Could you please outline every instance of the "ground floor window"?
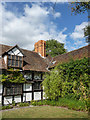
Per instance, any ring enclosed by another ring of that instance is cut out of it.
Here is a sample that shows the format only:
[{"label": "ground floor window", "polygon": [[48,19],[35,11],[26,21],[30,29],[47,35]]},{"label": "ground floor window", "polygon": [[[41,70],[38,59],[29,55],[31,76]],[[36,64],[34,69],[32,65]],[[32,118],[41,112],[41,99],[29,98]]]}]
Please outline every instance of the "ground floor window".
[{"label": "ground floor window", "polygon": [[4,85],[4,95],[15,95],[22,94],[22,85],[20,84],[11,84],[9,85]]}]

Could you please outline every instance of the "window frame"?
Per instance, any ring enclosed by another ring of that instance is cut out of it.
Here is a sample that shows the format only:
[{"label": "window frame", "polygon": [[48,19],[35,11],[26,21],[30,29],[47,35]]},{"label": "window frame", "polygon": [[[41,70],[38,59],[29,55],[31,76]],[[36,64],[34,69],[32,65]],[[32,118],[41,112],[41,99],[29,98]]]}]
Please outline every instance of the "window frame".
[{"label": "window frame", "polygon": [[[23,56],[12,55],[8,54],[7,61],[7,66],[10,67],[15,67],[18,68],[16,67],[21,68],[23,67]],[[9,65],[9,59],[11,61]],[[18,66],[16,62],[18,61]],[[14,63],[12,66],[13,61]],[[18,56],[18,60],[17,58]],[[12,57],[9,57],[10,56]],[[13,59],[13,57],[14,57],[14,58]],[[21,62],[21,63],[20,64],[20,62]]]},{"label": "window frame", "polygon": [[[41,82],[34,82],[34,86],[34,90],[41,90]],[[36,83],[38,86],[35,85]],[[35,87],[36,87],[36,88],[35,89]]]},{"label": "window frame", "polygon": [[[6,84],[4,86],[3,96],[10,96],[15,95],[13,96],[18,95],[22,95],[23,93],[23,85],[21,84],[8,84],[10,85]],[[9,90],[9,94],[8,92]],[[15,91],[16,91],[16,92],[15,93]]]},{"label": "window frame", "polygon": [[[34,72],[34,78],[32,79],[36,80],[42,80],[42,76],[41,72]],[[38,78],[39,78],[40,79],[38,79]]]}]

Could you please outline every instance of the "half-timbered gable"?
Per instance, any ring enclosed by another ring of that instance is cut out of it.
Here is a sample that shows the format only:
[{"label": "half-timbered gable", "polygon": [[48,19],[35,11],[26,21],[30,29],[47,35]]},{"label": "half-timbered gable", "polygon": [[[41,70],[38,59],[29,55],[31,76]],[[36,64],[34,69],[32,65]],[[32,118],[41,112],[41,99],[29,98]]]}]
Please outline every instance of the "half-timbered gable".
[{"label": "half-timbered gable", "polygon": [[39,100],[43,98],[43,92],[41,84],[42,80],[43,82],[42,76],[46,71],[47,73],[47,65],[46,63],[40,55],[36,52],[23,49],[19,48],[17,45],[13,47],[11,46],[4,45],[0,45],[1,50],[2,48],[2,53],[0,54],[1,58],[0,59],[2,64],[1,65],[0,67],[2,70],[3,75],[5,72],[5,70],[7,75],[8,73],[7,69],[8,70],[10,68],[19,69],[23,76],[26,80],[27,81],[23,84],[11,84],[3,83],[5,84],[0,84],[1,89],[2,89],[1,93],[1,97],[0,100],[1,100],[3,105],[10,104],[14,101],[16,102],[14,103],[22,102],[26,102],[30,101],[34,99],[35,100]]}]

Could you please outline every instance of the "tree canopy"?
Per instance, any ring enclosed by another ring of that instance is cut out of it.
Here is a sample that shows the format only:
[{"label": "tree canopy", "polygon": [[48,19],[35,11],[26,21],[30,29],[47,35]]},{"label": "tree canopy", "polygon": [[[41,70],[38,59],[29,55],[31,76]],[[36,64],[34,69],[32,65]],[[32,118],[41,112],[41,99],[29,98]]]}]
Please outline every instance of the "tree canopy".
[{"label": "tree canopy", "polygon": [[[71,9],[72,13],[76,14],[75,15],[83,13],[85,13],[85,11],[89,12],[90,6],[90,2],[84,2],[85,0],[82,2],[83,1],[79,2],[81,1],[77,2],[71,2]],[[89,40],[90,36],[90,25],[89,25],[85,27],[84,30],[84,36],[86,37],[86,41],[89,42],[90,42],[90,38]],[[88,13],[88,18],[90,18],[89,14]]]},{"label": "tree canopy", "polygon": [[88,12],[88,8],[89,10],[90,8],[89,2],[71,2],[71,8],[72,12],[76,15],[76,14],[83,13],[86,11]]},{"label": "tree canopy", "polygon": [[64,48],[64,44],[57,41],[58,40],[50,39],[52,40],[47,40],[46,43],[46,55],[51,55],[53,57],[60,54],[66,53],[66,49]]}]

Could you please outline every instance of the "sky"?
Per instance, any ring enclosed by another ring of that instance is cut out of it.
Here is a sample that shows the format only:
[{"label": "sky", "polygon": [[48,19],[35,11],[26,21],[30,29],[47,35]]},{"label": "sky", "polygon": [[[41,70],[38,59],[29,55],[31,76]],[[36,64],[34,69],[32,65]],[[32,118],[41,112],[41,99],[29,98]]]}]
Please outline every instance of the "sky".
[{"label": "sky", "polygon": [[0,9],[1,7],[0,14],[0,23],[0,29],[1,27],[0,34],[0,44],[3,44],[13,46],[17,44],[20,47],[25,49],[32,50],[34,49],[34,44],[39,40],[49,40],[54,39],[61,43],[64,43],[65,49],[67,49],[68,52],[79,48],[87,45],[86,41],[85,41],[83,28],[88,24],[88,13],[86,12],[81,14],[75,15],[71,13],[71,8],[69,3],[67,2],[59,2],[55,4],[54,0],[51,0],[51,2],[5,2],[0,4]]}]

